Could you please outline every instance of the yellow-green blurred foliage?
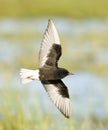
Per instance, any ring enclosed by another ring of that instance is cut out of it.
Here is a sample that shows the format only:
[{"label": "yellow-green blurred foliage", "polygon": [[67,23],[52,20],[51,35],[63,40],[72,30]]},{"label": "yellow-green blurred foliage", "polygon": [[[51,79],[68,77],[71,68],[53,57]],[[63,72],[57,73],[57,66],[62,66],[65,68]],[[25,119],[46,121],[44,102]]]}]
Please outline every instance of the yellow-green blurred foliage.
[{"label": "yellow-green blurred foliage", "polygon": [[67,16],[77,18],[95,17],[108,18],[108,0],[0,0],[0,17],[25,17],[42,16],[46,16],[50,15],[59,16]]}]

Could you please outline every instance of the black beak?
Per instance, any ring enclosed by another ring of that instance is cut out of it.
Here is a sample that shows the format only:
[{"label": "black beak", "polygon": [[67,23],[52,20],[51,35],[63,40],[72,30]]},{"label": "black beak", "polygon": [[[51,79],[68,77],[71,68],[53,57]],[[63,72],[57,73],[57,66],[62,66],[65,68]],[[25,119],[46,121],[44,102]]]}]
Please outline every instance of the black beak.
[{"label": "black beak", "polygon": [[74,73],[70,72],[69,71],[69,75],[74,75]]}]

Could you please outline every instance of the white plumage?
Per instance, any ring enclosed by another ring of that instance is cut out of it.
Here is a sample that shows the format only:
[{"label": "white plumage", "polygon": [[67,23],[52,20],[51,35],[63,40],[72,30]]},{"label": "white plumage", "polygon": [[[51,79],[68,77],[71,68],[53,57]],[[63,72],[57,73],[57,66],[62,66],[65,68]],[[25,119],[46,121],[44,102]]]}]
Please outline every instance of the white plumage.
[{"label": "white plumage", "polygon": [[39,80],[39,70],[34,70],[26,69],[22,68],[20,71],[20,75],[22,83],[25,84],[31,82],[33,80],[37,80],[35,79]]}]

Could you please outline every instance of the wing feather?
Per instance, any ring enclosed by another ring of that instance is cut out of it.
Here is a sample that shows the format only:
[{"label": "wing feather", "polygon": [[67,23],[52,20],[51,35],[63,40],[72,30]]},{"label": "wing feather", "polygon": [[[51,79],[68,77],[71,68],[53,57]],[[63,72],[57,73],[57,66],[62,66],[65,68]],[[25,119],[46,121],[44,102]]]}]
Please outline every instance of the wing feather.
[{"label": "wing feather", "polygon": [[[48,25],[45,31],[41,44],[41,46],[39,54],[39,67],[43,67],[46,63],[46,61],[50,60],[47,58],[51,58],[52,54],[51,56],[52,49],[54,49],[53,46],[55,44],[61,46],[60,43],[60,42],[59,38],[58,33],[53,22],[50,20],[48,21]],[[54,58],[56,59],[52,61],[56,62],[52,65],[54,65],[55,63],[55,66],[58,59],[57,60],[58,55],[57,57],[58,54],[56,54],[56,49],[55,51],[55,55],[53,55],[53,59]],[[61,47],[59,50],[59,54],[61,51]],[[49,55],[50,52],[50,57]],[[61,56],[60,54],[59,57]]]},{"label": "wing feather", "polygon": [[45,89],[47,92],[50,98],[55,105],[65,117],[69,118],[71,113],[70,108],[70,101],[67,87],[65,85],[61,80],[57,80],[55,81],[41,81],[45,88]]}]

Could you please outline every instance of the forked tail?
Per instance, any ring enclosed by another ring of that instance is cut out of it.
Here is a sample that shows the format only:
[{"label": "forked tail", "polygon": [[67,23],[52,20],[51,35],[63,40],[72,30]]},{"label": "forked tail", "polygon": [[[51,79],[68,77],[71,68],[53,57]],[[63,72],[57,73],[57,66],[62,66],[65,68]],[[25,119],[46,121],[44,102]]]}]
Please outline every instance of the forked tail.
[{"label": "forked tail", "polygon": [[20,71],[21,82],[24,84],[28,83],[36,79],[40,80],[39,79],[39,70],[34,70],[26,69],[22,68]]}]

